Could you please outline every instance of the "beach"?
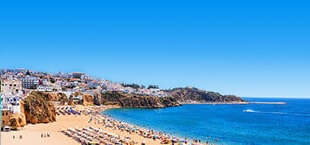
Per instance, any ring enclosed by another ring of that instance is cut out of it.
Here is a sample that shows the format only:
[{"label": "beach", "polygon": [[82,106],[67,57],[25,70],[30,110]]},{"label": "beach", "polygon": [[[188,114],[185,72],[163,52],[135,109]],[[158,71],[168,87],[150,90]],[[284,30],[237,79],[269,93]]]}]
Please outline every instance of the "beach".
[{"label": "beach", "polygon": [[[137,143],[140,144],[144,142],[149,145],[156,145],[160,144],[160,140],[154,140],[149,138],[145,138],[136,134],[131,134],[127,132],[116,129],[108,128],[103,127],[103,125],[98,123],[94,120],[90,122],[91,118],[94,118],[94,116],[81,114],[82,115],[57,115],[57,121],[52,123],[44,124],[34,124],[36,125],[29,124],[25,127],[19,131],[1,132],[1,145],[44,145],[56,145],[54,144],[61,145],[78,145],[82,144],[75,140],[71,137],[69,137],[61,131],[66,130],[69,128],[84,128],[90,127],[99,128],[107,132],[119,135],[120,138],[129,137]],[[83,108],[80,105],[79,108]]]}]

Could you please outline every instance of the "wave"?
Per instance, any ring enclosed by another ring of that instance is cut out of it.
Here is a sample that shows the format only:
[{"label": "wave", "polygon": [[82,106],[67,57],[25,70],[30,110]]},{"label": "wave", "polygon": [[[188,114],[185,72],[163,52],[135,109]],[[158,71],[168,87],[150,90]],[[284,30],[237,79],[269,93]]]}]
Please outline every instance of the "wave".
[{"label": "wave", "polygon": [[247,110],[243,110],[243,112],[250,113],[256,113],[269,114],[284,115],[299,116],[310,116],[310,114],[304,114],[294,113],[280,112],[268,112],[258,111],[250,109],[245,109]]},{"label": "wave", "polygon": [[242,111],[244,112],[250,112],[251,113],[256,112],[256,111],[249,109],[245,110]]}]

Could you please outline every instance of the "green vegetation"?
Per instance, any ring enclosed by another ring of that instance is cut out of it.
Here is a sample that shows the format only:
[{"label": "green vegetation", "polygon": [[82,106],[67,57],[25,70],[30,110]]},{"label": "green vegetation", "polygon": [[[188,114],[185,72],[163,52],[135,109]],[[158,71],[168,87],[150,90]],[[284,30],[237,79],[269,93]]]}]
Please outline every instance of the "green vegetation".
[{"label": "green vegetation", "polygon": [[55,83],[57,81],[52,77],[51,76],[50,81],[51,83]]},{"label": "green vegetation", "polygon": [[130,87],[136,89],[142,88],[143,87],[139,85],[134,83],[130,84],[121,83],[123,84],[120,84],[124,87]]},{"label": "green vegetation", "polygon": [[[143,85],[139,85],[134,83],[130,84],[122,83],[121,85],[124,87],[130,87],[135,89],[144,88],[146,87]],[[146,88],[149,89],[159,89],[159,86],[157,85],[150,85]]]},{"label": "green vegetation", "polygon": [[150,85],[149,84],[148,89],[159,89],[159,86],[157,85]]},{"label": "green vegetation", "polygon": [[150,96],[146,96],[134,94],[127,94],[119,92],[106,92],[101,94],[104,104],[109,104],[118,105],[125,108],[160,108],[167,107],[178,106],[180,105],[176,99],[172,97],[162,97]]},{"label": "green vegetation", "polygon": [[219,93],[215,92],[200,90],[196,88],[193,88],[188,87],[184,88],[177,88],[170,90],[166,91],[169,93],[178,100],[182,102],[190,101],[207,102],[221,103],[228,102],[245,102],[241,98],[233,95],[223,95]]},{"label": "green vegetation", "polygon": [[31,74],[29,70],[27,70],[26,75],[29,75],[30,77]]}]

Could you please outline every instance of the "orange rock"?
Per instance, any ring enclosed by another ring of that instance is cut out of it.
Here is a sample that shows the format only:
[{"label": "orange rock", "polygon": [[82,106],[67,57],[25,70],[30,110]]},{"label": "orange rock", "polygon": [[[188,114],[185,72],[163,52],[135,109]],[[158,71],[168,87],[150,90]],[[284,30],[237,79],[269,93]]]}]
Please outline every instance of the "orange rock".
[{"label": "orange rock", "polygon": [[92,95],[84,94],[83,97],[83,105],[87,106],[92,105],[94,105],[93,98],[93,96]]},{"label": "orange rock", "polygon": [[24,127],[26,124],[26,119],[24,113],[16,112],[18,113],[14,113],[10,118],[9,123],[10,121],[10,126],[14,128]]},{"label": "orange rock", "polygon": [[29,96],[22,101],[21,105],[23,109],[22,110],[24,111],[27,123],[33,123],[31,124],[42,123],[47,123],[51,122],[56,121],[56,111],[54,105],[51,101],[47,101],[50,99],[46,93],[39,92],[33,91]]}]

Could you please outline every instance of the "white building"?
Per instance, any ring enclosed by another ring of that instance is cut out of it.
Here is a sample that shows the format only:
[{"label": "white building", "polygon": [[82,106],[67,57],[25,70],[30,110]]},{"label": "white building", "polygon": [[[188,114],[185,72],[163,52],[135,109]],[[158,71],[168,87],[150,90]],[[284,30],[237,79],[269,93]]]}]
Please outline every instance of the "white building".
[{"label": "white building", "polygon": [[1,99],[2,109],[5,110],[7,109],[8,110],[12,113],[21,112],[20,107],[20,102],[21,98],[17,96],[11,95],[1,95]]},{"label": "white building", "polygon": [[43,79],[42,81],[42,85],[46,86],[49,85],[49,81],[47,79]]},{"label": "white building", "polygon": [[1,82],[1,93],[4,94],[17,94],[21,93],[22,89],[22,84],[20,80],[4,80],[2,81]]},{"label": "white building", "polygon": [[96,88],[96,87],[100,86],[100,83],[96,81],[89,81],[87,84],[88,86],[92,88]]},{"label": "white building", "polygon": [[54,89],[58,91],[62,91],[62,81],[56,81],[55,84]]},{"label": "white building", "polygon": [[37,89],[37,88],[39,84],[39,79],[36,77],[30,76],[26,76],[26,77],[22,79],[22,87],[28,89]]},{"label": "white building", "polygon": [[52,92],[52,90],[53,90],[51,86],[46,86],[40,85],[39,87],[38,85],[37,91],[46,92]]}]

